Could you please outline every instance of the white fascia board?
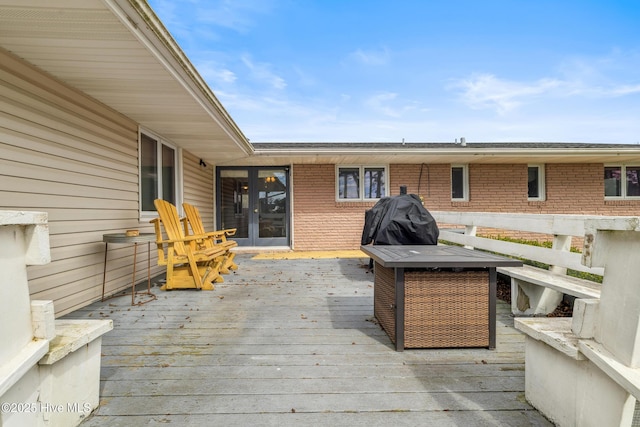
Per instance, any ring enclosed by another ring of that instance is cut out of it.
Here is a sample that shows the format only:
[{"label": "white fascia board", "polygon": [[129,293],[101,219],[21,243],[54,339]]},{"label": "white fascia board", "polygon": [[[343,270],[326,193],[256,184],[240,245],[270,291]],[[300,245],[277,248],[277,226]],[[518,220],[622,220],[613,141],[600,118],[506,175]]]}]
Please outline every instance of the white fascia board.
[{"label": "white fascia board", "polygon": [[253,154],[253,147],[205,82],[147,3],[139,0],[102,0],[111,11],[164,67],[196,102],[197,102],[240,149],[247,154]]}]

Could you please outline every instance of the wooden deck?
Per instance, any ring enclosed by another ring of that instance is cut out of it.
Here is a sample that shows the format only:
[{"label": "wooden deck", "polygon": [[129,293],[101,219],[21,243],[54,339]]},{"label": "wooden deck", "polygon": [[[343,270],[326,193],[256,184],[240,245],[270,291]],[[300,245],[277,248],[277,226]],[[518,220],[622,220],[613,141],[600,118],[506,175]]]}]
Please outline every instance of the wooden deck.
[{"label": "wooden deck", "polygon": [[94,304],[67,317],[74,318],[112,318],[115,329],[103,337],[100,395],[102,405],[81,426],[111,426],[166,425],[189,426],[375,426],[379,425],[414,426],[548,426],[552,425],[524,400],[524,337],[513,328],[508,305],[498,303],[497,349],[394,350],[392,343],[373,319],[373,275],[366,270],[367,259],[323,259],[257,260],[247,253],[237,256],[239,270],[212,291],[154,291],[159,299],[142,306],[130,306],[130,297],[120,297]]}]

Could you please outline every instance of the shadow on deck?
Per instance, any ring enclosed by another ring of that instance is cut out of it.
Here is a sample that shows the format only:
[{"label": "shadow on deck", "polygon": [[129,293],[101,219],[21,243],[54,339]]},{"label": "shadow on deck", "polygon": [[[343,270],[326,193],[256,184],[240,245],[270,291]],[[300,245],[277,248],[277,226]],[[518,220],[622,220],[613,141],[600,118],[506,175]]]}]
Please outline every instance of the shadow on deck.
[{"label": "shadow on deck", "polygon": [[507,304],[498,303],[497,349],[475,349],[406,350],[398,353],[373,317],[373,276],[366,268],[369,259],[329,259],[255,260],[248,253],[237,256],[239,268],[212,291],[164,291],[154,288],[159,300],[133,308],[126,296],[94,304],[67,317],[77,318],[112,318],[115,329],[103,337],[100,406],[81,426],[178,425],[182,426],[313,425],[352,426],[398,425],[463,426],[548,426],[552,425],[524,400],[524,337],[514,329]]}]

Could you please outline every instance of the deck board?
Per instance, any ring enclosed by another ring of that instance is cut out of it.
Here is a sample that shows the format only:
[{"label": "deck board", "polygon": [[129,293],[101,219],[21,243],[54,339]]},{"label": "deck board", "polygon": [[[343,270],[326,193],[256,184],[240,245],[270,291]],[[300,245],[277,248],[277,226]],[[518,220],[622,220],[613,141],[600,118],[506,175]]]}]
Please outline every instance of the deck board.
[{"label": "deck board", "polygon": [[524,400],[524,337],[514,329],[508,305],[498,303],[497,349],[413,349],[398,353],[373,317],[373,275],[366,270],[367,258],[268,260],[253,259],[248,253],[237,255],[239,268],[212,291],[163,291],[153,288],[159,299],[145,305],[132,307],[127,296],[95,303],[66,317],[71,318],[111,318],[115,329],[103,337],[100,392],[101,405],[81,426],[182,425],[186,426],[304,425],[369,426],[382,425],[495,426],[548,426],[552,425]]}]

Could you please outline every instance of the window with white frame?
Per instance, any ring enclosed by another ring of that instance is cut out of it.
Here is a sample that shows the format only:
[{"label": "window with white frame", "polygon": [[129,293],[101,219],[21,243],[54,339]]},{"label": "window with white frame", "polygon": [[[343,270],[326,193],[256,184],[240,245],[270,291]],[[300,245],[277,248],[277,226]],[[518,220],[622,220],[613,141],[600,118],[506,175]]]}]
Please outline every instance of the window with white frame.
[{"label": "window with white frame", "polygon": [[453,201],[468,201],[469,197],[468,165],[451,165],[451,197]]},{"label": "window with white frame", "polygon": [[336,166],[336,196],[338,201],[376,200],[386,196],[386,188],[387,168],[384,166]]},{"label": "window with white frame", "polygon": [[604,194],[605,198],[640,198],[640,165],[605,165],[604,170]]},{"label": "window with white frame", "polygon": [[545,200],[545,170],[544,165],[528,165],[528,200],[533,201],[541,201]]},{"label": "window with white frame", "polygon": [[140,203],[142,214],[147,213],[156,212],[154,204],[155,199],[160,198],[170,202],[177,206],[178,204],[178,150],[174,147],[150,133],[145,131],[140,131]]}]

